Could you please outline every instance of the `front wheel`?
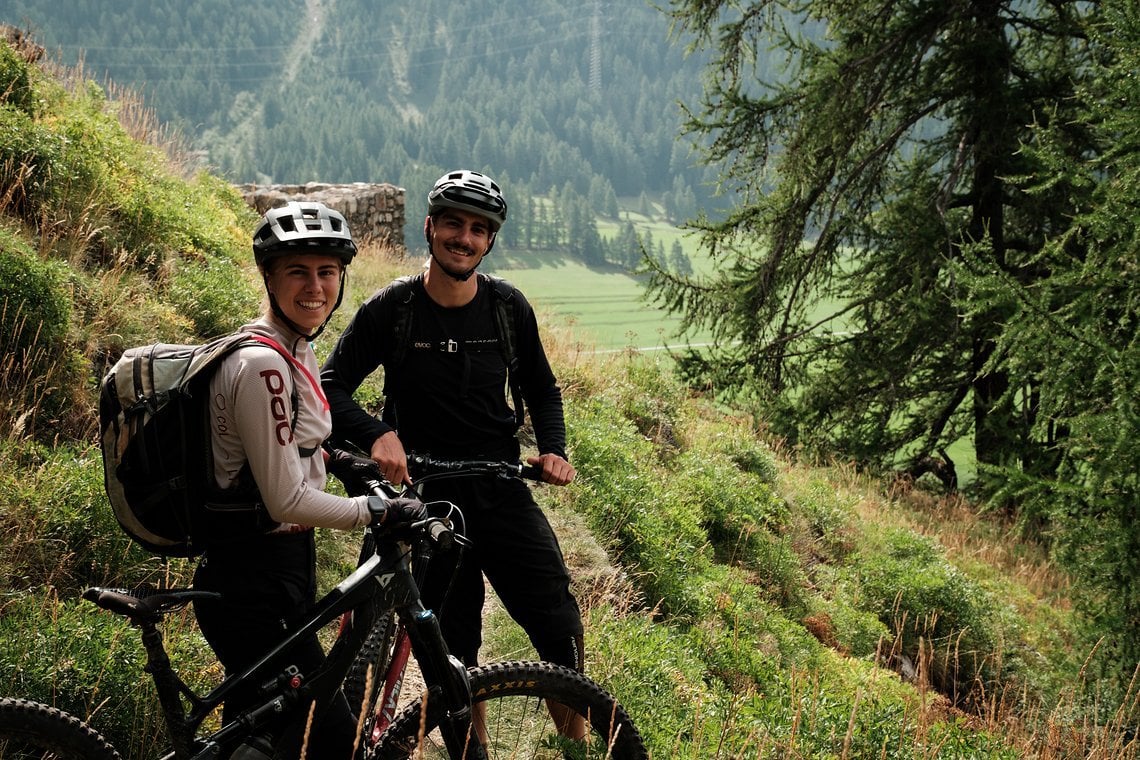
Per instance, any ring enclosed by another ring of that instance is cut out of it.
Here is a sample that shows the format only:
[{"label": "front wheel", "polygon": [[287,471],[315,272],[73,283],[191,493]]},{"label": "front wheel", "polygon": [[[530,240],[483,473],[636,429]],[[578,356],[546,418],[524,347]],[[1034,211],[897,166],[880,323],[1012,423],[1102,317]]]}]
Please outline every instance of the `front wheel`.
[{"label": "front wheel", "polygon": [[[642,760],[648,756],[641,737],[625,710],[596,683],[576,671],[546,662],[502,662],[469,669],[473,703],[484,706],[488,758],[612,758],[616,760]],[[429,699],[426,721],[421,725],[421,709],[418,701],[405,708],[381,737],[370,756],[382,760],[403,760],[407,758],[449,758],[437,731],[444,712],[436,700]],[[586,718],[591,730],[587,742],[572,741],[558,735],[544,703],[550,699],[571,708]]]},{"label": "front wheel", "polygon": [[390,660],[396,625],[395,616],[389,611],[380,611],[359,652],[352,663],[343,683],[343,691],[353,711],[363,710],[370,715],[375,712],[377,699],[383,686],[387,668]]},{"label": "front wheel", "polygon": [[48,758],[63,760],[121,760],[119,753],[97,732],[78,719],[55,708],[22,699],[2,698],[0,702],[0,757],[4,760],[40,760]]}]

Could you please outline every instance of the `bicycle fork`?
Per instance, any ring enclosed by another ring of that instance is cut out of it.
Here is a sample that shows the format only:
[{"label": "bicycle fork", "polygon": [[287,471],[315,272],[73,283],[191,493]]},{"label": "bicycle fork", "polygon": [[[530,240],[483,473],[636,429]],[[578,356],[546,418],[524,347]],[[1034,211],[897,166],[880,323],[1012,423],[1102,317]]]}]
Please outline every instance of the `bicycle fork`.
[{"label": "bicycle fork", "polygon": [[472,697],[467,669],[457,658],[449,654],[441,632],[438,617],[431,611],[418,605],[401,616],[407,629],[416,658],[419,663],[431,698],[438,699],[442,713],[439,725],[449,756],[455,760],[486,760],[487,753],[473,724]]}]

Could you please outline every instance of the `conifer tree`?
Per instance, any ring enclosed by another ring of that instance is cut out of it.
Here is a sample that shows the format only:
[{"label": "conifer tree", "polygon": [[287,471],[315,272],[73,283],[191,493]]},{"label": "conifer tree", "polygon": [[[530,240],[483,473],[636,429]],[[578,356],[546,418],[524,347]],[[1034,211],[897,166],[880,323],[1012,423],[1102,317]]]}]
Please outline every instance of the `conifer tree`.
[{"label": "conifer tree", "polygon": [[[1132,1],[1109,0],[1101,5],[1104,20],[1089,29],[1099,67],[1075,95],[1079,108],[1073,120],[1052,119],[1024,148],[1044,169],[1023,186],[1029,198],[1062,194],[1075,200],[1073,219],[1026,263],[1046,275],[1029,280],[1010,273],[985,256],[969,256],[960,271],[975,311],[997,310],[1006,315],[996,350],[1005,360],[1011,387],[1034,388],[1039,404],[1034,438],[1050,458],[1050,467],[1037,471],[1007,468],[999,473],[1004,486],[998,497],[1018,504],[1023,520],[1048,526],[1054,555],[1070,571],[1080,588],[1070,596],[1092,626],[1090,667],[1117,677],[1120,686],[1126,688],[1140,659],[1140,558],[1140,415],[1135,408],[1140,386],[1140,291],[1138,240],[1140,231],[1140,81],[1140,11]],[[1073,128],[1085,131],[1093,147],[1079,154],[1071,150]]]},{"label": "conifer tree", "polygon": [[[688,129],[707,145],[706,161],[719,166],[723,184],[737,193],[738,203],[723,219],[704,218],[694,223],[718,268],[714,275],[693,279],[657,270],[650,283],[659,303],[682,315],[685,328],[710,327],[717,348],[684,356],[681,367],[691,381],[755,398],[769,409],[776,430],[794,441],[840,451],[866,464],[901,467],[916,476],[932,470],[952,487],[957,477],[946,448],[965,438],[980,463],[1047,471],[1057,465],[1037,425],[1040,390],[1033,376],[1012,381],[1008,358],[999,349],[1008,310],[998,303],[975,309],[955,274],[965,257],[980,257],[1026,286],[1050,275],[1034,262],[1050,232],[1062,227],[1070,209],[1062,191],[1026,195],[1016,181],[1040,171],[1036,159],[1020,150],[1035,121],[1069,122],[1072,88],[1087,66],[1081,14],[1095,12],[1095,4],[1031,1],[1012,7],[989,0],[920,0],[908,4],[806,2],[673,0],[675,30],[715,56],[701,106],[689,106]],[[768,73],[756,53],[773,45],[787,54],[787,68]],[[1082,135],[1065,132],[1066,149],[1080,152]]]}]

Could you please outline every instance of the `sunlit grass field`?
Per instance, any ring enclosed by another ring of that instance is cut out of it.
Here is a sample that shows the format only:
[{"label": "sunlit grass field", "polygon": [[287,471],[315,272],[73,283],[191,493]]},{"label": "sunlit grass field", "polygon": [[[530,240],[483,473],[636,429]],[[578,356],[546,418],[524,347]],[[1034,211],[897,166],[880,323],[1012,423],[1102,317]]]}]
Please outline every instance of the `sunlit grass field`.
[{"label": "sunlit grass field", "polygon": [[508,279],[522,290],[541,313],[564,320],[578,332],[585,343],[596,343],[597,350],[620,350],[631,347],[647,350],[657,350],[676,341],[673,336],[678,319],[652,306],[646,299],[641,282],[617,269],[606,271],[588,267],[577,261],[556,260],[554,255],[533,254],[528,267],[500,266],[487,269]]},{"label": "sunlit grass field", "polygon": [[[676,334],[680,319],[656,307],[648,300],[641,280],[615,266],[590,267],[562,252],[522,251],[496,248],[483,264],[486,271],[505,277],[521,289],[539,312],[550,318],[561,318],[574,327],[585,344],[592,344],[598,352],[619,351],[634,348],[644,351],[661,351],[669,346],[684,346],[687,341]],[[662,222],[650,223],[638,216],[634,221],[640,231],[651,230],[654,241],[662,241],[667,249],[679,238],[699,271],[695,243],[678,229]],[[608,226],[599,223],[599,232],[604,237],[612,237],[618,231],[615,223]],[[698,335],[687,338],[692,343],[706,342],[707,336]]]}]

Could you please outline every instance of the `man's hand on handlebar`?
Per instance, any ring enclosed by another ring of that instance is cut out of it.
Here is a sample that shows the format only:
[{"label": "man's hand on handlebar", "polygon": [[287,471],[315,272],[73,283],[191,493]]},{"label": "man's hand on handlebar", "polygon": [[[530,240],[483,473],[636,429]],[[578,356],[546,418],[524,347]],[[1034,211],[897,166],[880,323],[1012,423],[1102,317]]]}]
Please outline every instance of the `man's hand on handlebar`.
[{"label": "man's hand on handlebar", "polygon": [[542,470],[541,480],[552,485],[566,485],[573,481],[576,474],[575,468],[567,461],[557,454],[549,453],[534,457],[528,457],[526,463]]},{"label": "man's hand on handlebar", "polygon": [[380,437],[373,443],[370,453],[371,459],[377,464],[385,479],[396,486],[411,485],[412,481],[408,473],[407,456],[403,445],[395,431],[390,431]]},{"label": "man's hand on handlebar", "polygon": [[368,500],[368,507],[372,517],[372,523],[380,525],[389,530],[402,526],[408,525],[425,519],[429,516],[425,505],[417,499],[405,498],[396,498],[388,499],[378,496],[370,496]]}]

